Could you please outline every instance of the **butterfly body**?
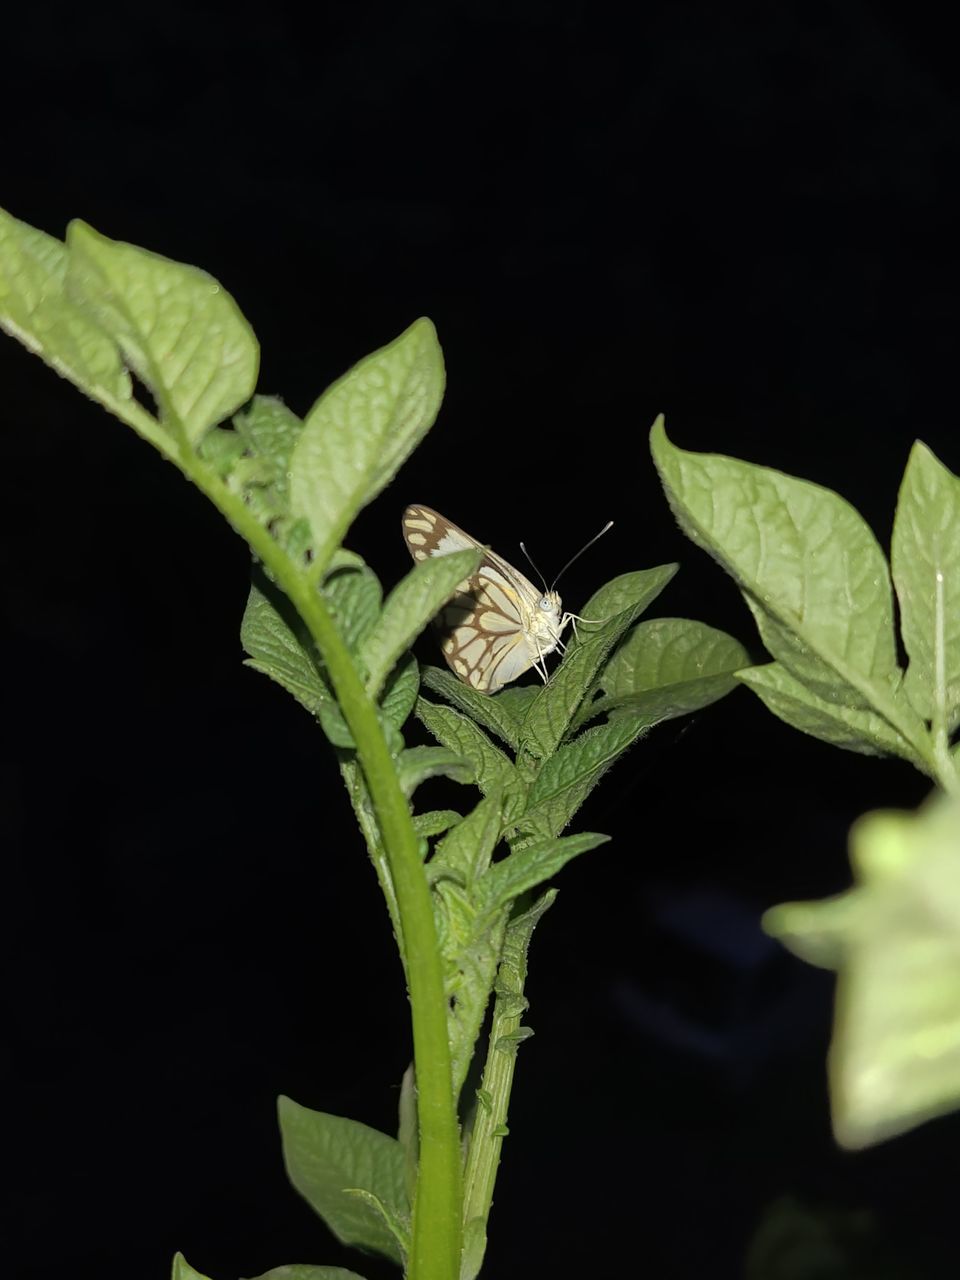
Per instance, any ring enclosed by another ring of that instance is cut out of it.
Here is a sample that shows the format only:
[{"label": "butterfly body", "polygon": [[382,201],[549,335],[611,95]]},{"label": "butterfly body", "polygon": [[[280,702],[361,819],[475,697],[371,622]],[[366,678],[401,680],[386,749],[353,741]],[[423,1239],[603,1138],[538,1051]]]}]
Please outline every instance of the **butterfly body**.
[{"label": "butterfly body", "polygon": [[539,589],[507,562],[430,508],[417,505],[406,508],[401,525],[407,545],[415,561],[472,547],[485,552],[477,571],[462,583],[436,620],[441,631],[441,647],[448,665],[459,678],[482,692],[493,693],[534,666],[546,681],[544,657],[558,647],[571,615],[563,614],[560,596],[556,591]]}]

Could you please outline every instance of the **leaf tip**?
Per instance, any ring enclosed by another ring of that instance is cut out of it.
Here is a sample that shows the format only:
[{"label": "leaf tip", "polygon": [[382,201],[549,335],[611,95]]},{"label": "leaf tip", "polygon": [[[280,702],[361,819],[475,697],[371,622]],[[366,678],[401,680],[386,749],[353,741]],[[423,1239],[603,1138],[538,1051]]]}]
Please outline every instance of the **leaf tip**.
[{"label": "leaf tip", "polygon": [[442,352],[436,328],[430,317],[422,316],[414,320],[398,337],[394,342],[398,345],[412,344],[418,348],[422,354],[428,354],[442,362]]},{"label": "leaf tip", "polygon": [[433,322],[429,317],[421,316],[414,320],[407,330],[408,333],[415,333],[426,339],[431,339],[438,341],[437,331]]},{"label": "leaf tip", "polygon": [[85,242],[89,243],[102,242],[108,239],[83,219],[75,218],[67,224],[65,240],[68,245]]},{"label": "leaf tip", "polygon": [[650,451],[657,469],[662,471],[671,454],[680,452],[668,437],[665,426],[665,416],[661,413],[656,418],[650,431],[649,439]]}]

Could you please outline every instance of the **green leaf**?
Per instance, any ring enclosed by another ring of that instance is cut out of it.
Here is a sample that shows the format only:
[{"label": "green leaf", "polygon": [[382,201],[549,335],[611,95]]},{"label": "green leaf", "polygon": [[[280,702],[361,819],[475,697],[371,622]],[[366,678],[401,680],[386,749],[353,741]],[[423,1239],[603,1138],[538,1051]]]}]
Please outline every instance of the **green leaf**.
[{"label": "green leaf", "polygon": [[489,698],[488,701],[495,702],[501,714],[507,713],[521,729],[525,719],[540,690],[539,685],[512,685],[502,690],[494,697]]},{"label": "green leaf", "polygon": [[462,783],[472,782],[474,772],[472,763],[444,747],[414,747],[402,751],[396,762],[398,778],[404,794],[409,798],[420,784],[431,777],[445,776]]},{"label": "green leaf", "polygon": [[327,686],[313,654],[313,644],[301,620],[285,597],[262,574],[256,573],[241,625],[241,643],[251,657],[243,664],[266,675],[284,688],[317,719],[327,738],[335,746],[351,750],[355,745],[339,706]]},{"label": "green leaf", "polygon": [[155,419],[134,401],[131,381],[115,343],[66,293],[67,250],[63,243],[0,211],[0,326],[59,373],[156,444],[161,429]]},{"label": "green leaf", "polygon": [[821,901],[808,903],[798,902],[777,905],[763,914],[762,926],[769,935],[776,938],[795,955],[807,963],[820,968],[838,969],[844,959],[847,939],[863,915],[864,903],[853,894],[848,892]]},{"label": "green leaf", "polygon": [[877,1216],[869,1210],[844,1208],[828,1202],[808,1205],[795,1196],[788,1194],[779,1196],[766,1206],[747,1243],[739,1280],[932,1280],[931,1274],[917,1257],[916,1265],[907,1252],[891,1245]]},{"label": "green leaf", "polygon": [[[686,686],[696,686],[699,681],[711,681],[718,677],[729,679],[728,689],[733,687],[733,673],[750,665],[749,655],[741,644],[724,632],[694,620],[674,618],[659,618],[640,623],[631,631],[603,671],[599,686],[607,696],[614,698],[635,694],[665,695],[665,707],[671,707],[672,691],[676,690],[682,698]],[[698,702],[685,709],[692,710],[703,704]]]},{"label": "green leaf", "polygon": [[265,481],[275,487],[280,502],[287,497],[289,489],[289,468],[294,447],[303,429],[303,421],[296,415],[276,396],[255,395],[247,406],[234,417],[234,427],[249,451],[265,468]]},{"label": "green leaf", "polygon": [[0,210],[0,314],[3,318],[3,327],[31,350],[42,354],[48,326],[43,305],[53,297],[58,303],[65,276],[67,256],[63,243]]},{"label": "green leaf", "polygon": [[764,915],[763,926],[804,959],[839,969],[833,1042],[830,1051],[830,1083],[834,1133],[840,1145],[854,1150],[879,1142],[960,1107],[960,836],[960,801],[938,794],[916,814],[886,811],[866,815],[852,828],[850,845],[856,883],[849,892],[821,903],[785,903]]},{"label": "green leaf", "polygon": [[172,1265],[171,1280],[208,1280],[208,1277],[197,1271],[188,1263],[182,1253],[178,1252],[174,1257]]},{"label": "green leaf", "polygon": [[356,553],[344,547],[340,547],[335,551],[325,572],[324,581],[327,581],[340,570],[347,569],[361,569],[367,567],[365,561]]},{"label": "green leaf", "polygon": [[213,470],[220,480],[229,480],[244,452],[244,441],[236,432],[228,428],[217,427],[209,430],[198,445],[198,454]]},{"label": "green leaf", "polygon": [[254,1280],[364,1280],[361,1276],[353,1271],[338,1267],[327,1267],[304,1264],[292,1264],[274,1268],[258,1277]]},{"label": "green leaf", "polygon": [[482,1024],[501,952],[506,924],[506,911],[489,911],[479,914],[471,899],[469,893],[447,878],[435,885],[433,896],[438,942],[444,962],[444,992],[448,1007],[448,1031],[454,1092],[458,1096],[467,1075]]},{"label": "green leaf", "polygon": [[289,514],[289,469],[293,449],[303,429],[303,422],[276,397],[254,396],[248,407],[233,417],[236,435],[243,442],[248,454],[231,473],[236,486],[241,489],[264,522]]},{"label": "green leaf", "polygon": [[509,699],[508,694],[524,693],[535,697],[536,689],[520,689],[504,690],[495,695],[481,693],[461,681],[447,670],[425,665],[422,672],[424,685],[444,698],[479,724],[499,737],[516,750],[521,719],[514,712],[515,700]]},{"label": "green leaf", "polygon": [[251,587],[241,626],[241,644],[250,657],[245,664],[265,674],[284,688],[314,716],[319,716],[323,708],[332,706],[332,697],[322,677],[312,652],[312,645],[298,616],[283,595],[261,576],[259,586],[255,583]]},{"label": "green leaf", "polygon": [[368,674],[367,689],[375,695],[400,655],[409,647],[424,628],[456,591],[458,584],[476,570],[483,552],[473,548],[443,556],[432,557],[417,564],[389,595],[377,622],[364,642],[360,655]]},{"label": "green leaf", "polygon": [[651,727],[642,716],[617,718],[608,723],[588,729],[545,761],[530,789],[521,822],[523,828],[539,835],[556,836],[568,823],[577,809],[605,772],[624,751]]},{"label": "green leaf", "polygon": [[739,672],[738,679],[753,690],[776,716],[800,731],[842,748],[866,755],[897,755],[909,760],[921,769],[925,768],[923,760],[908,741],[890,726],[889,722],[875,712],[852,708],[818,697],[797,679],[781,663],[770,663]]},{"label": "green leaf", "polygon": [[318,721],[325,735],[332,745],[341,749],[354,750],[356,746],[355,741],[338,704],[332,697],[329,702],[322,704],[318,711]]},{"label": "green leaf", "polygon": [[381,586],[376,575],[363,563],[360,567],[347,567],[331,572],[325,581],[322,590],[338,629],[352,652],[357,652],[377,622],[382,596]]},{"label": "green leaf", "polygon": [[892,597],[887,564],[877,541],[858,513],[834,492],[775,471],[717,455],[693,454],[676,448],[668,441],[660,418],[651,432],[652,452],[671,505],[685,532],[731,573],[743,591],[769,651],[819,698],[882,714],[902,735],[920,740],[924,729],[898,690],[901,674],[896,660]]},{"label": "green leaf", "polygon": [[[241,642],[250,657],[245,664],[269,676],[294,696],[314,716],[333,745],[347,749],[355,747],[351,733],[315,659],[311,639],[298,615],[283,595],[261,574],[256,575],[241,626]],[[353,643],[376,614],[380,587],[374,575],[361,564],[336,571],[323,589],[348,644]],[[408,717],[417,698],[418,674],[413,655],[397,666],[389,679],[382,700],[382,712],[386,722],[398,729]]]},{"label": "green leaf", "polygon": [[664,618],[639,623],[630,632],[603,670],[598,684],[604,695],[596,701],[582,707],[576,721],[578,725],[600,714],[641,714],[658,722],[694,712],[726,695],[736,684],[734,673],[749,665],[749,656],[743,646],[724,632],[692,620]]},{"label": "green leaf", "polygon": [[431,734],[444,746],[473,763],[476,772],[475,781],[484,794],[501,788],[515,787],[519,781],[515,768],[507,756],[497,748],[471,720],[454,709],[427,702],[421,697],[417,703],[416,714]]},{"label": "green leaf", "polygon": [[[346,1193],[358,1198],[377,1214],[393,1235],[401,1251],[401,1255],[405,1257],[409,1254],[411,1234],[409,1219],[401,1221],[377,1195],[362,1188],[350,1188]],[[406,1175],[406,1150],[404,1154],[405,1166],[405,1187],[409,1185]]]},{"label": "green leaf", "polygon": [[523,893],[534,888],[554,875],[571,859],[608,841],[611,837],[596,833],[580,833],[569,837],[548,839],[535,842],[515,851],[490,867],[479,883],[479,902],[483,910],[495,910],[512,902]]},{"label": "green leaf", "polygon": [[417,662],[412,653],[408,653],[394,668],[387,680],[380,702],[383,715],[387,722],[399,729],[407,720],[417,701],[419,690],[419,671]]},{"label": "green leaf", "polygon": [[413,816],[413,825],[418,836],[425,838],[441,834],[457,824],[462,820],[462,815],[456,811],[445,809],[425,812]]},{"label": "green leaf", "polygon": [[402,1265],[403,1257],[396,1238],[379,1213],[364,1199],[349,1192],[364,1189],[378,1198],[393,1217],[402,1222],[408,1221],[410,1209],[405,1186],[403,1147],[394,1139],[358,1122],[302,1107],[283,1095],[277,1100],[286,1169],[291,1182],[341,1242],[380,1252]]},{"label": "green leaf", "polygon": [[151,390],[160,410],[160,419],[183,431],[187,440],[195,445],[210,427],[226,418],[253,395],[258,371],[259,351],[253,332],[229,294],[207,273],[128,244],[110,240],[81,221],[73,221],[68,230],[67,292],[117,343],[127,364]]},{"label": "green leaf", "polygon": [[944,467],[927,447],[918,441],[911,451],[900,492],[892,539],[892,571],[900,604],[902,637],[910,660],[903,686],[914,708],[922,718],[939,723],[950,733],[960,721],[960,480]]},{"label": "green leaf", "polygon": [[[549,888],[531,907],[519,915],[515,915],[509,923],[503,945],[503,956],[497,976],[497,1008],[494,1012],[494,1024],[499,1030],[500,1036],[515,1033],[526,1008],[524,993],[527,970],[527,956],[534,930],[557,899],[557,888]],[[504,1045],[503,1052],[513,1052]]]},{"label": "green leaf", "polygon": [[496,792],[481,800],[463,820],[453,827],[438,845],[429,866],[430,879],[435,882],[441,875],[452,876],[464,884],[468,884],[484,872],[489,864],[501,833],[502,796]]},{"label": "green leaf", "polygon": [[443,360],[432,323],[421,318],[389,345],[360,361],[322,395],[309,413],[291,459],[291,510],[306,519],[312,531],[314,560],[317,571],[324,567],[358,511],[381,491],[433,423],[442,398],[444,382]]},{"label": "green leaf", "polygon": [[600,608],[612,601],[622,606],[619,611],[601,622],[596,613],[597,622],[581,625],[590,627],[577,644],[570,647],[562,662],[527,710],[521,744],[536,755],[547,758],[557,749],[600,669],[623,635],[675,574],[677,565],[666,565],[649,570],[622,575],[596,594],[592,600]]},{"label": "green leaf", "polygon": [[471,1063],[502,949],[507,913],[491,900],[481,911],[473,889],[474,882],[486,872],[500,836],[502,795],[498,793],[486,797],[440,841],[426,871],[434,893],[434,911],[445,974],[445,995],[448,1002],[448,1029],[455,1091],[459,1094]]},{"label": "green leaf", "polygon": [[659,566],[649,570],[630,572],[619,575],[603,585],[591,596],[583,607],[583,621],[579,621],[571,643],[575,646],[595,635],[610,620],[640,604],[644,608],[648,607],[674,577],[679,568],[677,563]]}]

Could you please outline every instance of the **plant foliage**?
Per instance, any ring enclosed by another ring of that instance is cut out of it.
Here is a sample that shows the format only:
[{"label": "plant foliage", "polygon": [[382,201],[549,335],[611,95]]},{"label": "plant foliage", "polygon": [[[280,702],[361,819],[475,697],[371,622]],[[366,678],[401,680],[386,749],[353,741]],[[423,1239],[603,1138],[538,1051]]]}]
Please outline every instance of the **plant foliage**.
[{"label": "plant foliage", "polygon": [[[805,960],[839,970],[830,1073],[834,1133],[842,1146],[867,1146],[960,1105],[960,746],[955,737],[960,719],[960,483],[921,441],[916,442],[908,459],[894,519],[890,565],[871,530],[848,502],[820,486],[732,458],[685,452],[668,441],[661,418],[653,428],[650,445],[670,503],[684,531],[735,577],[773,661],[736,673],[780,719],[808,734],[855,752],[903,757],[933,779],[944,793],[918,815],[878,813],[864,817],[850,835],[856,885],[850,892],[822,903],[783,905],[766,914],[766,928]],[[895,619],[897,614],[906,668],[900,666]]]},{"label": "plant foliage", "polygon": [[[562,834],[602,774],[654,724],[710,703],[732,688],[747,655],[735,641],[698,623],[664,619],[648,655],[639,618],[671,578],[675,565],[626,574],[601,588],[584,608],[587,618],[547,685],[482,696],[436,668],[421,673],[409,647],[481,558],[472,550],[422,562],[386,594],[372,568],[343,544],[355,516],[387,486],[436,418],[444,391],[444,364],[433,326],[424,318],[349,370],[321,395],[302,421],[277,399],[255,395],[259,346],[231,296],[206,273],[101,235],[80,221],[71,224],[64,244],[0,212],[0,325],[137,432],[205,493],[252,549],[255,573],[240,632],[250,666],[271,678],[306,708],[331,746],[382,890],[404,966],[411,1004],[415,1065],[404,1081],[397,1138],[281,1098],[278,1117],[290,1180],[340,1240],[392,1258],[417,1280],[471,1280],[480,1269],[518,1046],[525,1037],[523,991],[531,934],[555,894],[545,886],[566,862],[606,841],[599,833]],[[437,774],[477,787],[457,810],[419,810],[418,788]],[[343,1280],[351,1272],[297,1264],[269,1272],[271,1280]],[[438,745],[407,745],[403,729],[414,710]],[[203,1280],[179,1254],[174,1262],[174,1280]],[[463,1097],[470,1066],[481,1072],[481,1088]]]}]

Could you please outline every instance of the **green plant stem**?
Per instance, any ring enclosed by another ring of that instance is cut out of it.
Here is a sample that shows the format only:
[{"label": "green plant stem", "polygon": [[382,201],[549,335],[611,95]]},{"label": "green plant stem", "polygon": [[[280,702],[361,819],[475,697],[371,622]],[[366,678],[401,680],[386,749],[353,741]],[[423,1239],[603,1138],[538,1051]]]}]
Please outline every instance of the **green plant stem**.
[{"label": "green plant stem", "polygon": [[937,706],[931,728],[933,747],[933,758],[935,765],[935,778],[946,793],[953,795],[960,795],[960,776],[958,776],[957,767],[950,753],[949,737],[942,706]]},{"label": "green plant stem", "polygon": [[306,579],[239,497],[229,491],[198,458],[185,450],[175,460],[188,477],[203,490],[271,572],[306,624],[321,654],[343,714],[353,736],[378,821],[394,887],[406,958],[418,1093],[419,1165],[407,1275],[410,1280],[459,1280],[461,1244],[461,1187],[459,1131],[454,1101],[442,971],[431,898],[408,805],[400,787],[375,707],[315,584]]},{"label": "green plant stem", "polygon": [[556,891],[550,890],[523,915],[508,924],[495,986],[496,993],[486,1059],[465,1161],[463,1188],[464,1262],[460,1280],[472,1280],[480,1272],[486,1245],[486,1226],[492,1204],[503,1139],[507,1134],[507,1119],[519,1043],[533,1033],[519,1024],[528,1004],[523,994],[527,971],[527,952],[534,927],[556,897]]},{"label": "green plant stem", "polygon": [[949,730],[946,718],[947,694],[947,682],[945,662],[945,619],[943,574],[939,570],[936,575],[934,688],[932,727],[933,751],[939,783],[947,793],[956,794],[960,791],[960,780],[949,750]]}]

